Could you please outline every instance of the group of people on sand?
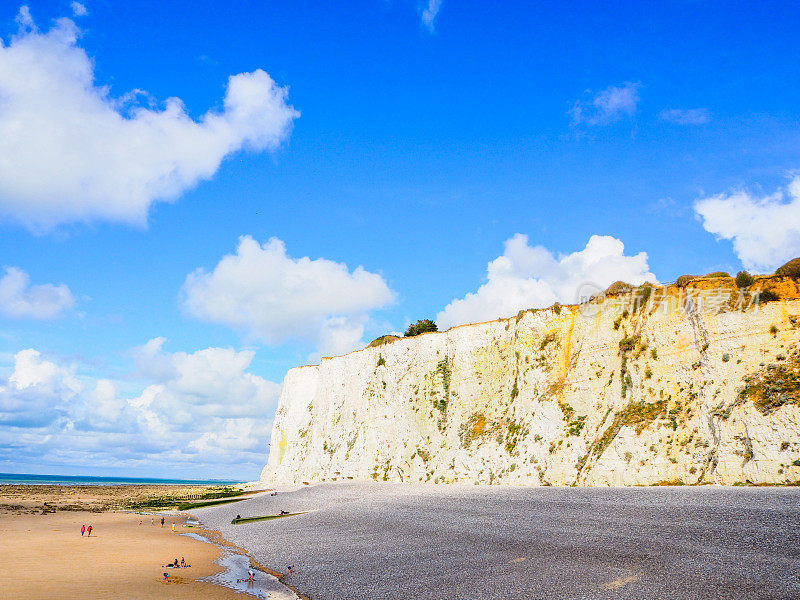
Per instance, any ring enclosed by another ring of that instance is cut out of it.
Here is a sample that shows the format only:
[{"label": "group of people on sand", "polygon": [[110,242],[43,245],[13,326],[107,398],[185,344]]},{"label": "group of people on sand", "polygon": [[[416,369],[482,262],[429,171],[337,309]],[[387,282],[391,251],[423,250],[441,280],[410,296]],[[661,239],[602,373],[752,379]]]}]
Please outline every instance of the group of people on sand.
[{"label": "group of people on sand", "polygon": [[[165,518],[162,516],[160,520],[161,527],[163,528],[165,523]],[[175,523],[172,523],[171,528],[173,532],[177,529]],[[152,518],[151,521],[151,525],[155,525],[156,524],[155,519],[156,518]],[[140,526],[143,525],[143,520],[140,520],[139,523]]]},{"label": "group of people on sand", "polygon": [[87,526],[83,523],[80,530],[82,538],[85,534],[89,533],[88,534],[87,537],[90,537],[93,530],[93,526],[91,524]]},{"label": "group of people on sand", "polygon": [[[167,568],[187,568],[192,566],[187,564],[183,556],[182,558],[181,556],[180,563],[176,557],[171,563],[164,566]],[[163,572],[163,581],[167,582],[170,576],[168,572]]]},{"label": "group of people on sand", "polygon": [[181,556],[180,563],[179,562],[177,558],[176,558],[171,562],[165,566],[169,568],[187,568],[191,566],[192,565],[186,564],[185,558]]}]

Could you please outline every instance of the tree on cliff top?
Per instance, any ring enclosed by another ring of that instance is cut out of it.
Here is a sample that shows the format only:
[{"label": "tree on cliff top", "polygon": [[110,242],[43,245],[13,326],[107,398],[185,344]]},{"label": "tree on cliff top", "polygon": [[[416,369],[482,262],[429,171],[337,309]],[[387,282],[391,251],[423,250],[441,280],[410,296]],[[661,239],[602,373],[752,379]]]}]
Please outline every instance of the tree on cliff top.
[{"label": "tree on cliff top", "polygon": [[422,319],[413,324],[409,325],[404,335],[407,337],[417,336],[423,333],[439,331],[436,323],[429,319]]}]

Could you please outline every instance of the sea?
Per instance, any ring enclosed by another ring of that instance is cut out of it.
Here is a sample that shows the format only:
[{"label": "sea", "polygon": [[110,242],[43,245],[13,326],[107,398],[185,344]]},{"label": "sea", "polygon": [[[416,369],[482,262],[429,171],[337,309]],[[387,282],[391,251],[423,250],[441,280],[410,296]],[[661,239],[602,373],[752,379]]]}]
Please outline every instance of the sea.
[{"label": "sea", "polygon": [[0,485],[30,485],[34,484],[47,485],[171,485],[228,485],[242,483],[242,481],[224,480],[205,480],[171,479],[124,477],[103,477],[81,476],[50,475],[32,474],[18,474],[0,473]]}]

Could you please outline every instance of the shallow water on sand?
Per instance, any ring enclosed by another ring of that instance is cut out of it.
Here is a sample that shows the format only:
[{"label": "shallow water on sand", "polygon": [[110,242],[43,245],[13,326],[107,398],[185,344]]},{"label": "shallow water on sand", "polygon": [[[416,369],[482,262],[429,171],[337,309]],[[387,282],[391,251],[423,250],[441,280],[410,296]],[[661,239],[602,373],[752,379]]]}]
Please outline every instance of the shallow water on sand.
[{"label": "shallow water on sand", "polygon": [[257,598],[276,600],[297,600],[297,595],[280,583],[276,577],[254,569],[255,576],[253,582],[246,581],[251,566],[249,557],[235,553],[229,549],[215,544],[198,533],[188,532],[181,535],[200,541],[206,542],[221,548],[224,554],[214,561],[225,569],[222,572],[202,579]]}]

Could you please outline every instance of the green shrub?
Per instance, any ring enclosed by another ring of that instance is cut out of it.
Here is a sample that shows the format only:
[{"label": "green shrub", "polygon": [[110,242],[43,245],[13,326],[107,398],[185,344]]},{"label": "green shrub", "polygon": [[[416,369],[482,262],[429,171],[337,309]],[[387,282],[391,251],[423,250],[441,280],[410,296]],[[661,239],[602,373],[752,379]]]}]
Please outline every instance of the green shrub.
[{"label": "green shrub", "polygon": [[756,279],[746,271],[741,271],[737,273],[735,281],[738,289],[746,288],[752,285]]},{"label": "green shrub", "polygon": [[693,275],[681,275],[676,281],[676,286],[681,288],[685,287],[691,281],[697,277]]},{"label": "green shrub", "polygon": [[728,362],[730,359],[730,355],[727,353],[723,353],[722,357],[722,361],[724,362]]},{"label": "green shrub", "polygon": [[721,271],[717,271],[719,272],[713,272],[709,273],[704,276],[706,278],[729,278],[731,277],[729,273]]},{"label": "green shrub", "polygon": [[405,333],[405,337],[411,337],[430,332],[437,332],[438,330],[436,323],[429,319],[422,319],[413,324],[409,325]]},{"label": "green shrub", "polygon": [[765,303],[779,300],[780,298],[776,293],[772,291],[767,289],[768,290],[761,290],[759,293],[759,302]]}]

